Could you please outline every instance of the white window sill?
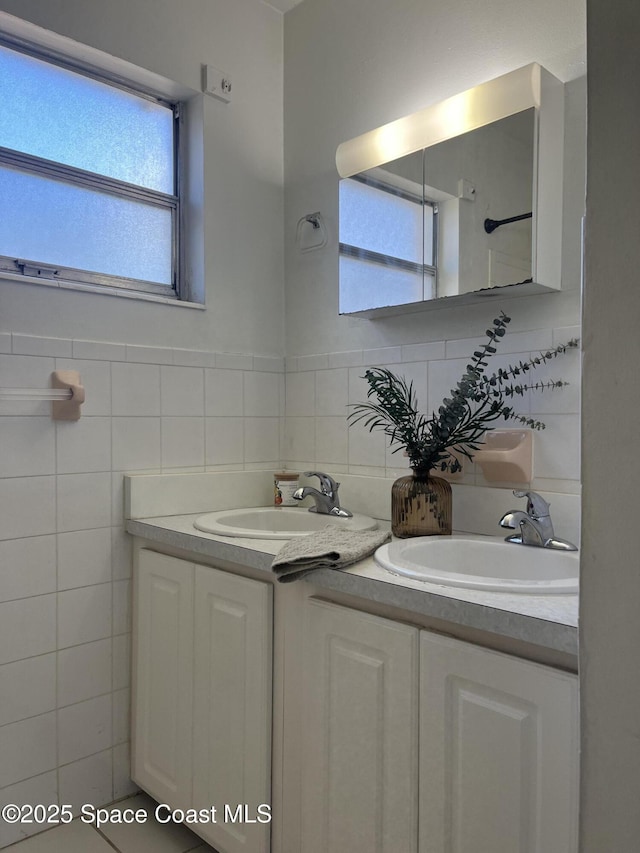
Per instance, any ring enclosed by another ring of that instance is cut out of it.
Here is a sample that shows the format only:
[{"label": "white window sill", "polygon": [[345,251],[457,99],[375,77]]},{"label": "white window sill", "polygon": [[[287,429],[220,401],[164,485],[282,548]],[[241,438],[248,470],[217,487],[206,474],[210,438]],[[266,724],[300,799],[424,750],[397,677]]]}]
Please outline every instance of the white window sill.
[{"label": "white window sill", "polygon": [[28,276],[4,271],[0,273],[0,281],[4,280],[68,290],[73,290],[142,301],[164,304],[176,307],[188,308],[200,310],[206,310],[205,304],[174,299],[140,291],[135,291],[103,285],[86,284],[74,282],[41,278],[34,276]]}]

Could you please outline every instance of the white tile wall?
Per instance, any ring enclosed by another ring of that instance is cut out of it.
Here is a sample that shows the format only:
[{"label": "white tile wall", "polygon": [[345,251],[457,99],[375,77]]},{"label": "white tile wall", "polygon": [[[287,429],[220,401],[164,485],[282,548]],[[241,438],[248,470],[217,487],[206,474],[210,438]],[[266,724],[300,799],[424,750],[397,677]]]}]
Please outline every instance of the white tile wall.
[{"label": "white tile wall", "polygon": [[[131,615],[131,543],[123,528],[123,471],[172,472],[281,466],[281,429],[285,409],[283,358],[129,346],[121,343],[52,339],[2,333],[0,337],[0,387],[47,387],[53,369],[78,369],[87,393],[80,422],[52,422],[49,402],[0,403],[0,744],[0,802],[102,804],[136,791],[129,778]],[[0,848],[25,834],[0,823]]]},{"label": "white tile wall", "polygon": [[[408,468],[406,457],[392,453],[382,432],[371,434],[363,424],[348,426],[347,417],[353,404],[366,401],[369,387],[363,376],[366,369],[373,366],[386,367],[413,383],[419,409],[429,414],[437,409],[459,380],[474,351],[485,338],[461,338],[356,351],[287,358],[285,426],[282,463],[289,468],[337,466],[337,471],[372,476],[395,476]],[[534,434],[534,473],[530,486],[542,491],[579,494],[579,474],[580,350],[573,349],[528,375],[523,381],[531,382],[563,379],[569,383],[565,388],[541,393],[529,392],[518,398],[515,408],[521,413],[545,422],[547,428]],[[499,353],[491,358],[491,371],[516,364],[581,334],[578,325],[507,333],[499,345]],[[471,485],[487,486],[479,466],[467,462],[456,481]],[[516,426],[515,421],[496,426]],[[505,488],[523,484],[504,483]]]}]

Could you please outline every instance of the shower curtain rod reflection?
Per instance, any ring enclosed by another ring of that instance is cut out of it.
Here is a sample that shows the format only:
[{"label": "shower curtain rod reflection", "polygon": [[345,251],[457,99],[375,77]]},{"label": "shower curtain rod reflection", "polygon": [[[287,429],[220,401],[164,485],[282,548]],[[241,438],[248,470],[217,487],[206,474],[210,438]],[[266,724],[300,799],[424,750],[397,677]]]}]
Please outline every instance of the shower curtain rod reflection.
[{"label": "shower curtain rod reflection", "polygon": [[500,220],[496,220],[488,218],[484,220],[484,228],[486,233],[490,234],[498,228],[503,225],[527,219],[532,218],[532,211],[524,214]]}]

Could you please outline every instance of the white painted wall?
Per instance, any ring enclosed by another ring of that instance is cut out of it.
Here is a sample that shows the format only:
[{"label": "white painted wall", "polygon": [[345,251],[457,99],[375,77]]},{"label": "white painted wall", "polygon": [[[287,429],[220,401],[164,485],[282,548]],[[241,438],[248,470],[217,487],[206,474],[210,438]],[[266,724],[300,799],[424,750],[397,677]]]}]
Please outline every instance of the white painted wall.
[{"label": "white painted wall", "polygon": [[1,10],[152,71],[198,92],[202,64],[211,64],[233,76],[233,103],[226,105],[212,98],[204,98],[205,149],[205,248],[207,308],[205,312],[17,283],[0,282],[0,331],[59,337],[274,355],[283,355],[282,166],[282,15],[258,0],[108,0],[60,0],[54,3],[37,0],[0,0]]},{"label": "white painted wall", "polygon": [[584,330],[585,346],[583,400],[583,537],[581,591],[582,777],[582,853],[637,850],[640,837],[640,669],[636,663],[640,646],[640,561],[634,528],[640,470],[637,453],[640,400],[638,389],[640,294],[638,284],[640,217],[635,189],[640,179],[640,114],[637,89],[637,45],[640,32],[640,7],[635,0],[619,0],[613,8],[606,0],[588,0],[589,79],[588,174]]}]

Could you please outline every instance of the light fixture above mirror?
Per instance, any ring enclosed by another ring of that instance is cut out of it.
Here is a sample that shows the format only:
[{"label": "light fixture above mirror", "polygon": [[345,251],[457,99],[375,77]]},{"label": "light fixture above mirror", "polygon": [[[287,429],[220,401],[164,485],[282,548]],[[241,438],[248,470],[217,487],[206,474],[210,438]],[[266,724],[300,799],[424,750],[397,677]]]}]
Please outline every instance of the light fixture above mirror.
[{"label": "light fixture above mirror", "polygon": [[564,85],[538,64],[531,64],[339,145],[336,158],[340,181],[340,313],[358,313],[373,317],[443,304],[447,296],[468,299],[494,294],[499,287],[517,287],[520,294],[561,288],[562,194],[564,126]]}]

